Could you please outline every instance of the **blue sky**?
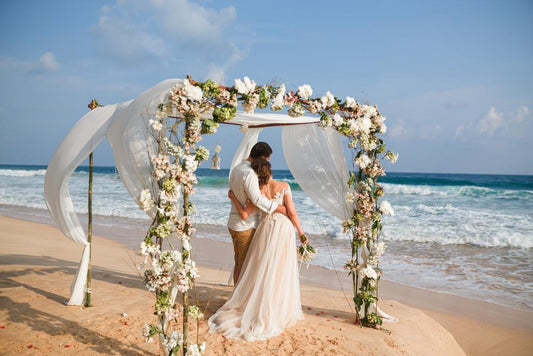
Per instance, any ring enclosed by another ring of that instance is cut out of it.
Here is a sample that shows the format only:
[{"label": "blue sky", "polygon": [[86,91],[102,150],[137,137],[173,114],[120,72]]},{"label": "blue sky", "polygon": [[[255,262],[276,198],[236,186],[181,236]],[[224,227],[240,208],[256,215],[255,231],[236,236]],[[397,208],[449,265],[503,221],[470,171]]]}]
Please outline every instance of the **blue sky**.
[{"label": "blue sky", "polygon": [[[234,78],[250,77],[261,84],[273,81],[284,82],[291,90],[306,82],[313,87],[315,97],[329,90],[338,97],[353,96],[361,102],[376,104],[387,118],[388,131],[385,137],[388,147],[400,153],[400,160],[389,170],[408,172],[491,173],[533,174],[533,142],[529,137],[533,131],[533,1],[320,1],[292,2],[149,0],[72,1],[68,0],[30,1],[4,0],[0,5],[0,164],[46,164],[59,143],[78,119],[87,112],[87,104],[95,96],[103,105],[128,100],[166,78],[181,78],[189,74],[196,79],[214,78],[231,85]],[[233,127],[224,127],[217,135],[206,140],[207,147],[222,144],[223,168],[229,164],[241,134]],[[267,129],[261,137],[274,146],[273,168],[284,168],[278,129]],[[105,144],[96,150],[95,161],[97,165],[113,165],[110,147]]]}]

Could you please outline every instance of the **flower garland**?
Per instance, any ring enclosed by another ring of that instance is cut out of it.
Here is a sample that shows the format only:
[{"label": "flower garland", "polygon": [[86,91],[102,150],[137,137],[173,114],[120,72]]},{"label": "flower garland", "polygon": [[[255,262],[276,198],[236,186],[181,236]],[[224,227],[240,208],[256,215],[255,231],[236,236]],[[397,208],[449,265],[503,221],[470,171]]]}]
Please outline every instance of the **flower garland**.
[{"label": "flower garland", "polygon": [[[140,253],[146,256],[145,285],[156,294],[154,312],[158,317],[158,324],[144,325],[143,334],[149,341],[158,334],[161,350],[168,355],[175,354],[181,349],[184,355],[196,355],[205,352],[205,343],[188,343],[188,317],[198,320],[204,317],[197,305],[189,305],[188,294],[199,276],[195,263],[191,258],[190,238],[195,231],[191,218],[194,212],[194,205],[190,199],[197,181],[195,172],[199,164],[209,158],[209,151],[199,144],[203,134],[215,134],[220,123],[235,117],[239,103],[245,112],[252,113],[257,108],[278,111],[286,108],[290,117],[299,117],[306,113],[320,116],[320,127],[332,127],[349,139],[349,147],[357,152],[353,161],[358,167],[358,173],[350,172],[349,186],[351,190],[345,198],[353,205],[353,216],[343,222],[344,230],[352,235],[352,257],[345,266],[354,279],[354,302],[357,306],[356,321],[368,326],[377,326],[382,322],[377,313],[377,283],[381,273],[377,265],[385,247],[379,240],[382,214],[393,214],[392,206],[384,201],[378,206],[378,198],[384,194],[377,182],[378,176],[386,175],[379,161],[385,158],[394,163],[399,156],[385,149],[385,144],[378,136],[386,132],[385,119],[374,106],[362,105],[349,96],[343,102],[328,92],[320,98],[312,98],[313,90],[309,85],[301,85],[296,92],[286,90],[285,86],[258,85],[246,76],[243,80],[236,79],[232,87],[220,86],[212,81],[196,82],[188,78],[171,90],[149,120],[149,131],[157,144],[157,152],[150,152],[152,168],[152,189],[143,190],[137,199],[142,210],[155,214],[152,224],[140,246]],[[299,253],[307,258],[312,258],[314,251],[307,243]],[[181,333],[175,328],[181,311],[183,328]],[[176,302],[178,293],[182,294],[182,306]],[[181,245],[179,250],[174,245],[177,240]]]}]

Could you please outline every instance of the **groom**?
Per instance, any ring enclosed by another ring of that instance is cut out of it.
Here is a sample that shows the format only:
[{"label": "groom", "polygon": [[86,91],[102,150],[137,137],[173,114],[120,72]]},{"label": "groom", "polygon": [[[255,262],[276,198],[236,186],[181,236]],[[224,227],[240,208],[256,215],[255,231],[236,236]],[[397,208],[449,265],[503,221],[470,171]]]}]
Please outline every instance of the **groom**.
[{"label": "groom", "polygon": [[[229,179],[229,187],[243,206],[249,201],[266,213],[270,214],[276,211],[286,214],[286,210],[284,206],[278,206],[278,204],[270,200],[261,194],[256,173],[251,167],[251,161],[256,158],[262,158],[269,160],[272,153],[271,147],[265,142],[258,142],[253,146],[248,158],[237,165],[232,170]],[[233,276],[234,283],[237,283],[248,248],[256,229],[260,213],[259,211],[251,215],[245,220],[241,218],[234,205],[232,204],[227,226],[233,241],[235,266]]]}]

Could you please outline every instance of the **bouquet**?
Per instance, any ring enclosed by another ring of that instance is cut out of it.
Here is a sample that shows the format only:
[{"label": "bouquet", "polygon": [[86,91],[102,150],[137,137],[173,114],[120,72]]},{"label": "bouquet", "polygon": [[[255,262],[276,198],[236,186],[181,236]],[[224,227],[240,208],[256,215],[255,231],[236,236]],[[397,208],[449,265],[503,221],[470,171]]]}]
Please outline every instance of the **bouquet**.
[{"label": "bouquet", "polygon": [[298,258],[300,261],[307,262],[311,261],[315,256],[316,255],[316,251],[313,246],[308,243],[308,240],[305,234],[301,234],[299,238],[301,243],[301,245],[297,248]]}]

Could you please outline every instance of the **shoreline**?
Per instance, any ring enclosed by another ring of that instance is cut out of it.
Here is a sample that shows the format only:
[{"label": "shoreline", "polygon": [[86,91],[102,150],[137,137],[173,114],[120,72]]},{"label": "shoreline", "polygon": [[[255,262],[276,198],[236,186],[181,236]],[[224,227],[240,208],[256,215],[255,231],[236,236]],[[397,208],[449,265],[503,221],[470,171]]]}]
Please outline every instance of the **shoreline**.
[{"label": "shoreline", "polygon": [[[489,349],[514,350],[516,355],[523,354],[520,350],[526,350],[525,345],[533,347],[533,313],[496,305],[491,303],[408,286],[384,280],[380,284],[380,296],[383,300],[380,305],[390,314],[398,316],[395,311],[401,305],[421,311],[441,325],[453,336],[460,346],[468,355],[493,354]],[[194,241],[193,258],[202,270],[207,269],[214,278],[219,289],[227,281],[233,261],[232,256],[233,251],[230,244],[196,237]],[[351,314],[350,309],[351,293],[345,284],[350,282],[343,272],[338,273],[322,267],[310,265],[307,269],[304,265],[301,270],[301,280],[302,290],[319,290],[336,294],[343,305],[344,317],[349,319]],[[80,250],[79,255],[70,256],[76,269],[81,253],[81,245],[70,242],[57,228],[45,223],[35,223],[0,215],[0,221],[8,225],[26,226],[30,229],[40,226],[53,230],[59,244],[72,245],[68,248]],[[100,243],[116,245],[133,257],[134,251],[122,242],[96,234],[95,247]],[[131,234],[131,229],[111,227],[115,235]],[[7,255],[0,257],[0,266],[5,266]],[[68,276],[68,287],[73,280],[75,269]],[[338,277],[345,292],[340,292]],[[332,306],[331,310],[338,310],[338,305]],[[384,328],[388,328],[390,324],[384,324]]]},{"label": "shoreline", "polygon": [[[93,221],[93,233],[121,243],[127,247],[135,250],[144,237],[149,222],[148,218],[143,226],[142,220],[119,217],[96,215]],[[411,289],[416,294],[435,293],[434,301],[438,303],[447,296],[454,299],[457,305],[479,302],[484,304],[487,309],[495,308],[500,310],[504,308],[518,312],[523,312],[533,316],[533,310],[519,307],[515,305],[510,306],[494,301],[460,295],[449,291],[437,290],[420,286],[412,286],[405,282],[397,282],[383,277],[380,281],[381,291],[385,293],[385,298],[389,297],[388,291],[397,292],[399,286]],[[338,290],[351,290],[351,283],[343,270],[310,264],[301,268],[311,269],[311,273],[302,275],[302,281],[311,285]],[[6,216],[22,220],[46,224],[56,227],[47,210],[25,207],[0,204],[0,216]],[[206,237],[200,236],[193,237],[205,249],[210,244],[215,244],[225,251],[224,259],[214,263],[210,261],[200,259],[199,263],[215,268],[221,267],[227,270],[233,268],[224,261],[232,260],[231,243]],[[458,315],[465,315],[476,318],[477,312],[472,313],[470,308],[456,307],[452,304],[450,308]],[[87,214],[79,213],[82,228],[86,229]],[[429,310],[445,311],[442,307],[422,306]],[[398,300],[419,308],[419,306],[410,304],[407,296]],[[340,276],[342,282],[337,282],[337,277],[332,278],[327,274]],[[314,278],[310,276],[319,274],[321,278]],[[126,227],[125,221],[133,223]],[[512,326],[512,323],[508,322],[504,326]],[[489,322],[494,319],[483,318]]]}]

